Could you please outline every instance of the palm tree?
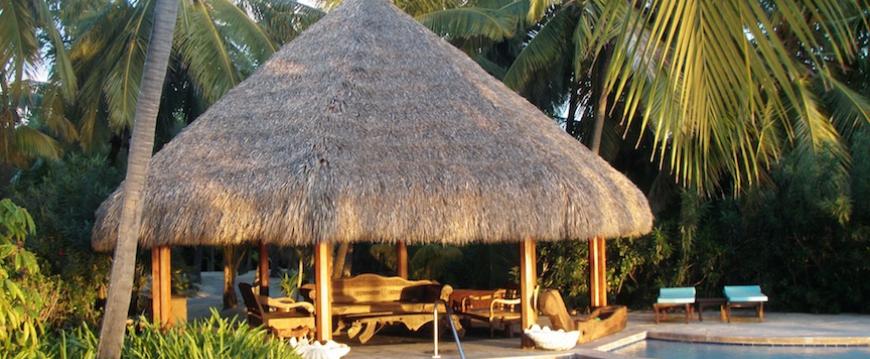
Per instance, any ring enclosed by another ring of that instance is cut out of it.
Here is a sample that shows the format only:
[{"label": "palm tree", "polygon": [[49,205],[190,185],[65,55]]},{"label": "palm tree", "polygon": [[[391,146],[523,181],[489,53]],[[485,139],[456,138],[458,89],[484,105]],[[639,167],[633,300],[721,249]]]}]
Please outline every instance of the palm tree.
[{"label": "palm tree", "polygon": [[[868,101],[835,78],[834,72],[859,56],[856,33],[867,30],[867,8],[855,2],[834,0],[807,1],[793,0],[671,1],[531,0],[529,18],[545,18],[544,27],[534,35],[506,76],[506,83],[519,87],[535,72],[550,71],[553,58],[573,57],[573,80],[584,99],[598,98],[588,107],[599,119],[598,130],[604,118],[625,126],[641,126],[640,137],[651,135],[660,166],[667,166],[681,184],[707,194],[721,188],[725,179],[737,190],[764,179],[766,167],[793,147],[804,147],[809,154],[825,151],[835,153],[843,167],[849,162],[838,129],[867,123]],[[844,109],[825,109],[816,97],[838,97]],[[600,129],[589,142],[600,142]]]},{"label": "palm tree", "polygon": [[[100,142],[101,136],[111,135],[122,136],[131,126],[138,88],[147,49],[147,37],[151,29],[151,18],[155,5],[155,1],[136,1],[114,0],[86,15],[77,29],[76,40],[71,51],[71,57],[77,73],[83,78],[78,101],[79,107],[75,112],[80,121],[81,140],[84,147],[89,148]],[[165,91],[173,91],[174,99],[189,95],[192,99],[184,104],[199,109],[205,108],[250,74],[276,50],[277,44],[245,11],[230,0],[178,0],[179,7],[170,63],[169,78],[173,81],[167,82]],[[161,120],[170,120],[178,108],[161,108]],[[192,113],[189,122],[198,113]]]},{"label": "palm tree", "polygon": [[127,315],[131,298],[142,209],[141,192],[144,187],[148,172],[154,141],[154,133],[162,89],[172,45],[172,38],[175,27],[178,2],[174,0],[158,0],[155,5],[153,30],[142,70],[141,88],[135,104],[134,123],[131,148],[124,187],[124,203],[119,226],[119,237],[115,248],[106,307],[101,330],[98,351],[98,358],[120,358],[123,344]]},{"label": "palm tree", "polygon": [[[77,136],[75,129],[61,111],[64,103],[73,99],[76,89],[76,80],[68,57],[63,39],[55,24],[55,20],[44,0],[7,0],[0,3],[0,152],[0,162],[22,167],[37,157],[56,159],[62,150],[57,138],[72,142]],[[45,60],[54,60],[52,80],[45,84],[28,79]],[[40,52],[46,48],[50,50],[45,57]]]}]

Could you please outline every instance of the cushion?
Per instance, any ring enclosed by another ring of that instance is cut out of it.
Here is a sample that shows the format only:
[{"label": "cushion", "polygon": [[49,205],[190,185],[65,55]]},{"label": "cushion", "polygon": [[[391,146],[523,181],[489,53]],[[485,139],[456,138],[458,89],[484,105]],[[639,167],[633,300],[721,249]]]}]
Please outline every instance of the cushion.
[{"label": "cushion", "polygon": [[756,285],[751,285],[747,286],[724,286],[724,293],[727,299],[732,302],[764,302],[768,301],[768,297],[761,292],[760,286]]},{"label": "cushion", "polygon": [[731,302],[766,302],[768,301],[768,297],[764,295],[759,295],[757,296],[736,296],[730,297],[727,299]]},{"label": "cushion", "polygon": [[686,303],[695,303],[695,296],[696,292],[694,287],[676,287],[674,288],[661,288],[657,303],[681,304]]}]

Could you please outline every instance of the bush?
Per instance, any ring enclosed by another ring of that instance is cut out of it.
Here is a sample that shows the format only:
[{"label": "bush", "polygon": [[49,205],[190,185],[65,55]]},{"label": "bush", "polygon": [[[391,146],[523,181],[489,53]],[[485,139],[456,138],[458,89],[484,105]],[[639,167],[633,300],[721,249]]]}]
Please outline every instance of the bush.
[{"label": "bush", "polygon": [[[148,323],[143,317],[140,321],[142,324],[138,328],[128,327],[121,357],[141,359],[160,358],[179,359],[223,358],[299,358],[288,344],[270,335],[263,328],[251,328],[246,324],[235,319],[222,319],[216,311],[212,309],[212,315],[209,319],[171,328],[162,332],[156,325]],[[45,341],[41,354],[53,358],[94,358],[99,340],[91,327],[84,325],[74,329],[57,333],[52,340]]]},{"label": "bush", "polygon": [[21,357],[31,356],[38,346],[39,338],[44,329],[41,324],[47,312],[51,310],[53,301],[45,298],[56,298],[53,294],[54,281],[42,275],[35,256],[24,248],[24,242],[27,236],[32,235],[35,231],[34,223],[27,211],[17,206],[10,199],[3,199],[0,203],[0,353],[20,353]]},{"label": "bush", "polygon": [[[681,191],[676,202],[656,215],[656,226],[651,234],[635,239],[613,239],[607,241],[608,279],[610,298],[613,302],[647,310],[662,286],[696,286],[701,297],[721,297],[723,285],[760,284],[770,299],[769,308],[780,311],[870,313],[870,281],[862,279],[870,277],[870,183],[870,129],[865,128],[853,134],[850,148],[853,162],[849,173],[838,172],[835,160],[822,154],[809,155],[795,150],[772,167],[767,184],[753,187],[738,197],[702,198],[689,191]],[[540,244],[539,259],[542,286],[561,289],[569,305],[576,307],[588,306],[587,246],[583,243],[563,241]]]},{"label": "bush", "polygon": [[53,326],[84,321],[96,324],[100,314],[98,303],[105,293],[110,261],[109,255],[96,253],[90,248],[90,236],[95,217],[94,213],[100,204],[120,183],[121,175],[118,170],[107,166],[104,158],[70,154],[61,161],[46,162],[30,170],[22,172],[15,180],[11,189],[12,198],[23,207],[27,208],[32,214],[39,232],[27,240],[27,247],[38,256],[45,272],[60,276],[64,300],[49,320]]}]

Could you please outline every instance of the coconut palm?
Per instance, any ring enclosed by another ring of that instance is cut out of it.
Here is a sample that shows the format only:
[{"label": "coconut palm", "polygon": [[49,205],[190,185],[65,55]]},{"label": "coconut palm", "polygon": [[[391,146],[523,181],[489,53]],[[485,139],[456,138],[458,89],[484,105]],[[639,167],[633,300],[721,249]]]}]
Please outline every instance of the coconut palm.
[{"label": "coconut palm", "polygon": [[[863,54],[858,49],[858,33],[867,29],[867,6],[856,2],[832,0],[806,1],[797,0],[667,1],[573,1],[531,0],[529,19],[544,18],[543,28],[536,32],[505,77],[507,83],[520,89],[535,72],[550,71],[554,59],[573,58],[572,78],[583,100],[600,99],[571,109],[583,108],[611,121],[644,128],[640,136],[652,136],[660,166],[668,166],[675,178],[686,186],[707,192],[720,188],[727,178],[736,190],[764,178],[766,167],[791,148],[803,146],[810,153],[825,151],[835,153],[844,167],[848,161],[838,129],[867,122],[868,101],[837,79],[835,72]],[[826,110],[816,97],[839,97],[842,108]],[[600,129],[590,142],[600,141]]]},{"label": "coconut palm", "polygon": [[[63,39],[55,24],[55,19],[52,15],[46,2],[42,0],[6,0],[0,3],[0,152],[0,162],[23,167],[32,159],[39,157],[56,159],[61,151],[61,145],[56,139],[75,140],[77,133],[69,120],[58,109],[75,96],[76,80],[66,50]],[[54,64],[52,78],[48,83],[41,83],[31,79],[39,66],[44,64],[47,56]],[[45,49],[49,50],[46,57],[42,53]]]},{"label": "coconut palm", "polygon": [[[150,20],[156,1],[140,1],[132,2],[117,0],[109,3],[84,17],[71,52],[76,71],[82,76],[82,85],[78,99],[79,107],[76,112],[79,118],[83,145],[88,148],[95,143],[99,135],[109,133],[120,134],[130,127],[147,47],[147,38],[152,26]],[[230,0],[178,0],[179,7],[171,58],[167,90],[193,95],[186,105],[200,109],[215,101],[252,72],[274,52],[278,45],[245,11]],[[163,108],[161,118],[172,118],[176,109]]]},{"label": "coconut palm", "polygon": [[98,358],[120,358],[123,344],[127,316],[132,292],[138,239],[140,231],[142,204],[141,195],[148,173],[154,141],[154,133],[163,85],[173,41],[172,38],[179,6],[176,0],[157,0],[153,15],[153,28],[146,57],[142,68],[140,85],[134,111],[134,124],[131,147],[124,187],[124,203],[119,226],[119,237],[115,248],[106,307],[101,329]]}]

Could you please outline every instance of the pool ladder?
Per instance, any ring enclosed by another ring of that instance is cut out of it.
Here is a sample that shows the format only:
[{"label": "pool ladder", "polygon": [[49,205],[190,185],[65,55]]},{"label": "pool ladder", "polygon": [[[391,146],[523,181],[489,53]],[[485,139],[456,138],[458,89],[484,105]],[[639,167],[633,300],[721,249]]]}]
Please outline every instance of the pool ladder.
[{"label": "pool ladder", "polygon": [[444,304],[447,316],[446,320],[449,325],[461,359],[466,359],[459,336],[452,319],[454,315],[452,308],[446,301],[438,299],[434,304],[433,315],[433,341],[434,349],[432,359],[440,359],[439,350],[439,334],[438,327],[439,329],[438,306],[440,304]]}]

